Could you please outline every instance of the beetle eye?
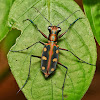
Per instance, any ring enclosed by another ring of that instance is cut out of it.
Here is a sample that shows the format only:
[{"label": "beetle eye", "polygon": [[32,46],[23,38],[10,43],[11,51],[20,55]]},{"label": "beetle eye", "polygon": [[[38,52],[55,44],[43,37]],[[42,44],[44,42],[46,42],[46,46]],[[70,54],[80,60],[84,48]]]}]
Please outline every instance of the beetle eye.
[{"label": "beetle eye", "polygon": [[58,31],[61,31],[61,28],[59,26]]},{"label": "beetle eye", "polygon": [[52,28],[49,26],[48,29],[49,30]]}]

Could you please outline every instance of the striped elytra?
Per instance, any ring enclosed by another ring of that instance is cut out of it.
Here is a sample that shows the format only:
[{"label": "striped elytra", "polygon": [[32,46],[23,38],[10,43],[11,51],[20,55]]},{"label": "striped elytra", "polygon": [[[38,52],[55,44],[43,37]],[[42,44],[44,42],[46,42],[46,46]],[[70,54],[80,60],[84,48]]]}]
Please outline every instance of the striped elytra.
[{"label": "striped elytra", "polygon": [[[58,56],[59,52],[58,54],[59,48],[60,47],[53,42],[49,42],[51,43],[45,43],[43,50],[42,56],[41,59],[41,68],[42,72],[46,75],[44,76],[47,77],[53,72],[54,72],[54,71],[56,68],[57,63],[58,59]],[[43,59],[44,58],[46,59]]]}]

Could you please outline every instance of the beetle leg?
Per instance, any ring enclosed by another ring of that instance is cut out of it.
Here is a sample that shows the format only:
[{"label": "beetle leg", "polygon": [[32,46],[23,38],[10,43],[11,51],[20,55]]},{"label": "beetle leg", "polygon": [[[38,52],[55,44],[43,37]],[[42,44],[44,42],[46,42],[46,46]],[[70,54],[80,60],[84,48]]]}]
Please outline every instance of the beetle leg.
[{"label": "beetle leg", "polygon": [[59,36],[58,35],[58,39],[62,37],[70,28],[70,27],[80,19],[83,19],[80,17],[78,18],[74,21],[74,22],[70,24],[67,30]]},{"label": "beetle leg", "polygon": [[23,22],[28,20],[29,21],[31,22],[33,26],[35,26],[38,31],[47,39],[49,38],[42,32],[42,31],[38,29],[37,25],[31,20],[29,19],[25,19],[27,20],[23,20]]},{"label": "beetle leg", "polygon": [[40,41],[37,42],[28,47],[24,49],[15,51],[11,50],[8,51],[14,52],[18,52],[26,50],[30,48],[34,45],[38,43],[42,43],[40,44],[44,45],[46,44]]},{"label": "beetle leg", "polygon": [[58,63],[58,64],[64,67],[65,69],[66,67],[66,71],[63,84],[62,89],[62,100],[64,100],[63,94],[65,82],[68,69],[67,67],[59,62]]},{"label": "beetle leg", "polygon": [[96,66],[96,65],[86,62],[85,61],[81,59],[72,52],[71,51],[67,49],[59,48],[59,50],[62,50],[67,51],[71,53],[73,55],[79,60],[83,63],[85,63],[89,65]]},{"label": "beetle leg", "polygon": [[32,57],[36,57],[41,59],[41,57],[39,56],[31,55],[30,58],[30,62],[29,69],[28,76],[24,84],[18,91],[16,94],[18,94],[23,88],[26,84],[30,76],[30,71],[31,63],[31,59]]}]

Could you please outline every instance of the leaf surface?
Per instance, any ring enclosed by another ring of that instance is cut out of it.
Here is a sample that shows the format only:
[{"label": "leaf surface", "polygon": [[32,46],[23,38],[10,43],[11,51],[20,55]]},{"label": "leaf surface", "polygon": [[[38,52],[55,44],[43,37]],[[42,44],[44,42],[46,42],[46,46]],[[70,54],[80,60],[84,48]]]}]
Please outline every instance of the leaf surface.
[{"label": "leaf surface", "polygon": [[[57,25],[75,11],[80,10],[72,16],[66,21],[61,24],[60,25],[60,26],[62,30],[59,34],[60,34],[66,31],[70,24],[78,18],[82,17],[85,19],[81,19],[74,24],[70,29],[62,38],[58,40],[58,43],[59,47],[71,50],[71,51],[84,61],[94,64],[96,63],[96,47],[93,35],[87,19],[82,12],[77,4],[72,0],[28,0],[30,1],[24,0],[16,0],[11,10],[9,17],[9,26],[21,30],[21,34],[19,38],[17,38],[16,44],[10,49],[13,50],[20,50],[25,48],[38,41],[41,41],[46,43],[48,42],[37,30],[31,23],[27,21],[27,22],[23,23],[22,21],[28,18],[34,21],[34,22],[42,32],[44,32],[48,37],[49,33],[47,29],[50,25],[40,14],[40,13],[35,10],[32,6],[36,7],[53,25]],[[28,100],[62,100],[62,87],[65,75],[66,69],[59,65],[57,65],[57,68],[55,72],[47,79],[46,80],[44,76],[42,73],[40,68],[41,64],[41,60],[38,58],[32,58],[30,74],[30,78],[25,86],[22,90],[24,94]],[[59,62],[68,67],[68,71],[65,83],[64,90],[64,100],[80,100],[83,96],[87,90],[92,80],[95,70],[95,66],[87,65],[89,64],[82,63],[69,52],[65,51],[59,51]],[[29,49],[20,53],[16,52],[9,52],[8,57],[9,64],[12,72],[20,88],[22,87],[26,80],[28,75],[30,62],[30,55],[34,55],[41,56],[43,48],[43,45],[39,44],[35,45]]]}]

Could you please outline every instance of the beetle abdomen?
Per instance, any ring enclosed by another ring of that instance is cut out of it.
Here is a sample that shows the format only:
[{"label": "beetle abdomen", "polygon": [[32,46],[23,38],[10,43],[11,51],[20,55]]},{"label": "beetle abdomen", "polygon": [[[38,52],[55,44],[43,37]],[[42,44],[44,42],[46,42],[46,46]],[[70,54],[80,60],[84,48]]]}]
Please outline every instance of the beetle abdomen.
[{"label": "beetle abdomen", "polygon": [[45,45],[43,51],[41,61],[41,69],[43,73],[44,73],[46,77],[50,75],[56,68],[57,63],[58,59],[59,48],[56,44],[52,43],[49,43]]}]

